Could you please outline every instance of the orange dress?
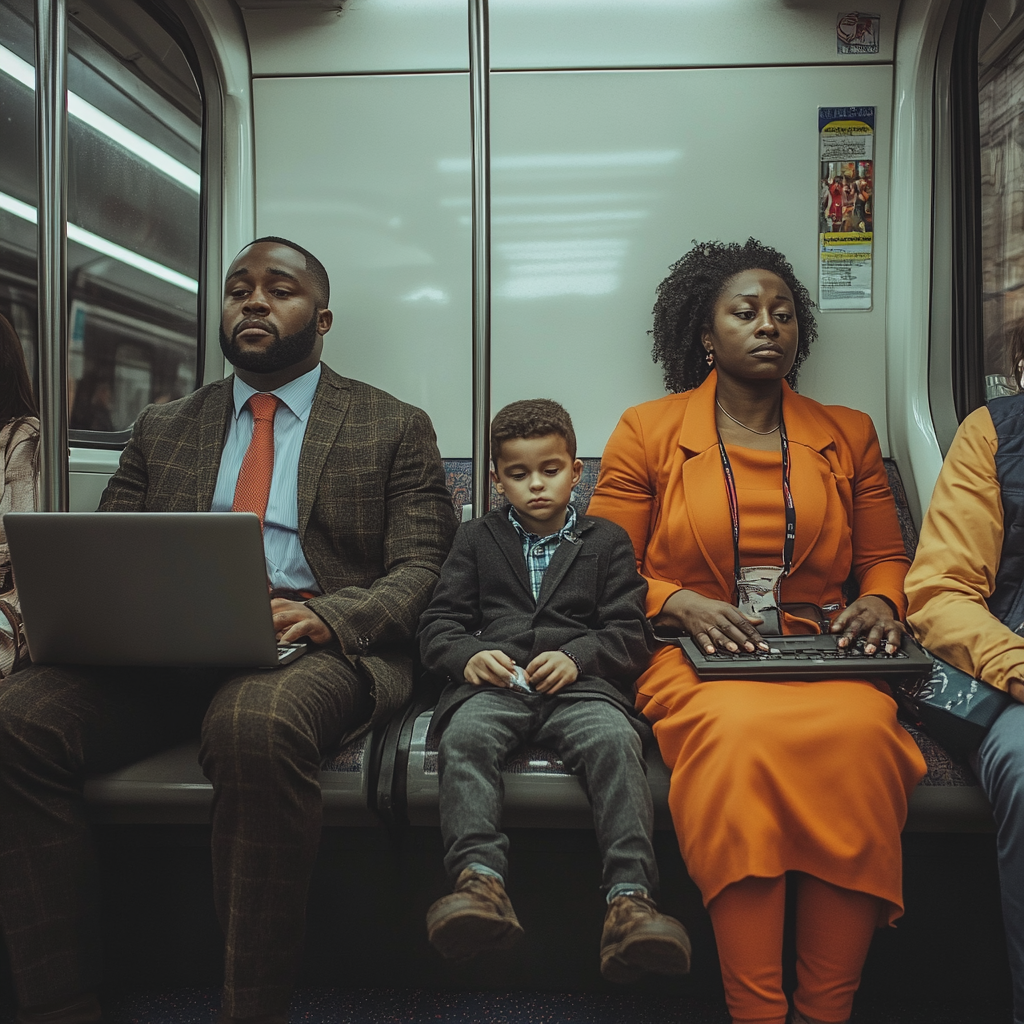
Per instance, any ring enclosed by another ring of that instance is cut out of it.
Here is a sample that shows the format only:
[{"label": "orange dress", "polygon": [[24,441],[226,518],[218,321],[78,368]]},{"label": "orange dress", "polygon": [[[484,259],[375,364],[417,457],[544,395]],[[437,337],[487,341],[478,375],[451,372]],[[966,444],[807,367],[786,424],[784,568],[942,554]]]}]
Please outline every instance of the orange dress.
[{"label": "orange dress", "polygon": [[[865,680],[777,683],[744,680],[700,681],[678,648],[660,648],[638,683],[638,705],[652,722],[663,758],[672,771],[669,802],[684,860],[707,905],[725,887],[746,877],[775,877],[800,870],[835,885],[873,895],[883,900],[881,924],[902,913],[900,832],[906,818],[907,798],[926,770],[920,750],[896,720],[896,706],[886,686]],[[715,372],[698,389],[628,409],[607,445],[596,492],[587,512],[618,522],[631,534],[641,573],[649,580],[648,616],[655,616],[672,593],[684,587],[721,600],[734,601],[732,534],[715,426]],[[842,607],[842,585],[853,570],[862,594],[878,594],[905,611],[902,583],[908,564],[875,432],[867,415],[839,407],[825,407],[784,388],[783,413],[790,447],[792,491],[798,519],[792,572],[782,583],[782,601]],[[783,525],[780,455],[730,447],[741,510],[741,561],[746,564],[780,563]]]}]

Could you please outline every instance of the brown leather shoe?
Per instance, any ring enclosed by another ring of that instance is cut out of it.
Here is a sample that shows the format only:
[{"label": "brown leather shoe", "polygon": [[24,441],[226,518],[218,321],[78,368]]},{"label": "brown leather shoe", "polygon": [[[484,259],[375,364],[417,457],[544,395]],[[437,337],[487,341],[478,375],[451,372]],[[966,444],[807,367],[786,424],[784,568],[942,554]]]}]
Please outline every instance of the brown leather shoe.
[{"label": "brown leather shoe", "polygon": [[429,909],[426,917],[428,940],[446,959],[463,960],[485,951],[508,949],[518,941],[524,933],[502,884],[497,878],[466,868],[459,875],[454,892],[436,901]]},{"label": "brown leather shoe", "polygon": [[601,973],[606,980],[617,983],[630,983],[649,973],[672,975],[687,974],[690,969],[691,944],[685,929],[676,919],[658,912],[653,901],[645,893],[623,894],[613,899],[607,909],[601,943]]}]

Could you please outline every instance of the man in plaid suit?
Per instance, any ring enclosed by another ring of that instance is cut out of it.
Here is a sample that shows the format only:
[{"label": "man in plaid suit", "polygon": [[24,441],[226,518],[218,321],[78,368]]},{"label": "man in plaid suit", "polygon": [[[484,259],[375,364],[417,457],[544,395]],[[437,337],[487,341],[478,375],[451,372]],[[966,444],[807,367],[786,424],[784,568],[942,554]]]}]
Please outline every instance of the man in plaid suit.
[{"label": "man in plaid suit", "polygon": [[234,259],[226,279],[220,344],[237,373],[173,403],[144,409],[100,504],[107,511],[199,511],[238,508],[249,447],[255,444],[253,395],[271,395],[272,444],[261,506],[274,623],[280,639],[309,638],[308,654],[276,671],[73,669],[37,665],[13,676],[0,690],[0,913],[23,1024],[89,1024],[102,1018],[96,995],[100,972],[95,854],[81,791],[86,776],[116,769],[202,729],[201,764],[213,785],[212,842],[215,904],[225,933],[225,974],[220,1023],[283,1024],[304,940],[305,898],[319,842],[322,807],[317,775],[324,754],[396,712],[409,698],[412,684],[411,641],[452,539],[455,522],[432,427],[425,413],[365,384],[341,377],[319,362],[324,336],[332,324],[327,276],[318,259],[288,240],[267,237],[250,244]]}]

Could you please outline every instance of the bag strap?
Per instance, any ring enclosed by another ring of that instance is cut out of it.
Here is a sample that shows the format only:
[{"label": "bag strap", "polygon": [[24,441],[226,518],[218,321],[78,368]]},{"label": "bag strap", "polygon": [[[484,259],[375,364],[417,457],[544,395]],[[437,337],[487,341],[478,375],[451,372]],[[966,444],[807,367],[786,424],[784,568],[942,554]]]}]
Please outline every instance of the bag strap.
[{"label": "bag strap", "polygon": [[19,670],[27,659],[22,657],[22,651],[25,641],[20,618],[12,607],[6,601],[0,600],[0,612],[7,620],[10,625],[13,638],[14,652],[13,662],[10,671],[10,675]]}]

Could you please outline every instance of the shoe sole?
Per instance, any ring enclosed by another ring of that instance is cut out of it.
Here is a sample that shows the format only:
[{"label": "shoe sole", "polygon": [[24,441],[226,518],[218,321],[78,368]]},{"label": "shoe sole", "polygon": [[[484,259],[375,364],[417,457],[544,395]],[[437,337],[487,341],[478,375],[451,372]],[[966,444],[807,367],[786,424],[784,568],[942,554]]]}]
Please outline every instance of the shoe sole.
[{"label": "shoe sole", "polygon": [[504,918],[492,917],[470,912],[450,914],[436,921],[427,920],[429,942],[446,959],[462,961],[486,951],[510,949],[523,937],[524,931],[517,921]]},{"label": "shoe sole", "polygon": [[677,976],[688,974],[690,969],[691,949],[687,942],[673,936],[636,936],[602,949],[601,957],[601,973],[605,979],[617,984],[629,984],[649,974]]}]

